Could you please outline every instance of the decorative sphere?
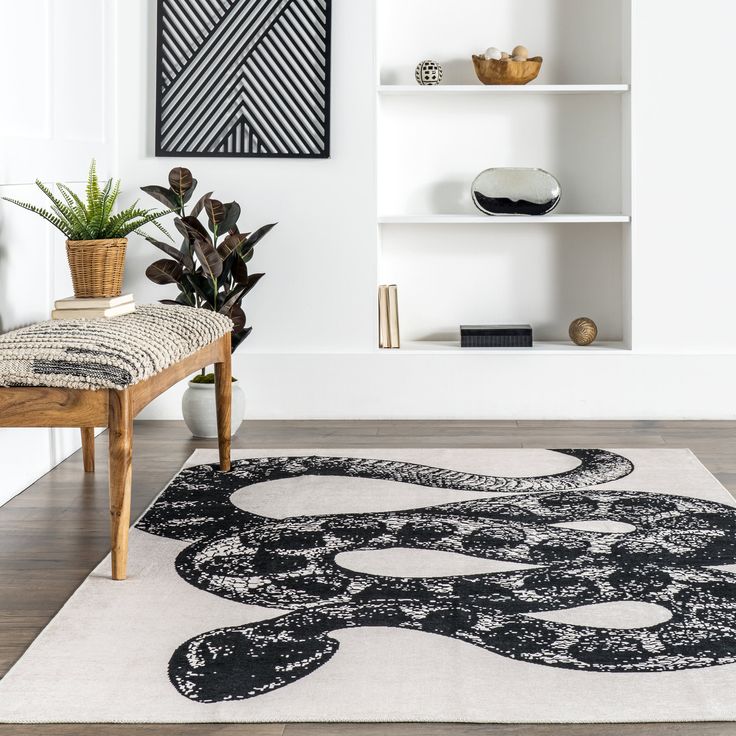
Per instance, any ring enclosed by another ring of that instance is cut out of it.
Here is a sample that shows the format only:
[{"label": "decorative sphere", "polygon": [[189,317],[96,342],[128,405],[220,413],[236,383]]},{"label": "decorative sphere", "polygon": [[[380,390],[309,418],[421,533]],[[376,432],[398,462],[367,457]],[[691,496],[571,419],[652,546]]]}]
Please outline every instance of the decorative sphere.
[{"label": "decorative sphere", "polygon": [[510,59],[510,55],[506,52],[502,52],[501,57],[502,60],[506,60]]},{"label": "decorative sphere", "polygon": [[498,60],[502,59],[503,52],[495,47],[489,47],[485,52],[485,58],[488,59]]},{"label": "decorative sphere", "polygon": [[513,49],[512,53],[512,57],[522,57],[522,60],[526,60],[529,55],[528,49],[522,45],[518,45]]},{"label": "decorative sphere", "polygon": [[570,324],[569,331],[569,336],[573,343],[579,346],[587,346],[593,343],[597,339],[598,331],[596,324],[592,319],[583,317],[575,320]]},{"label": "decorative sphere", "polygon": [[415,73],[415,78],[418,84],[423,85],[437,85],[441,82],[443,75],[443,70],[439,63],[431,60],[424,60],[417,65]]}]

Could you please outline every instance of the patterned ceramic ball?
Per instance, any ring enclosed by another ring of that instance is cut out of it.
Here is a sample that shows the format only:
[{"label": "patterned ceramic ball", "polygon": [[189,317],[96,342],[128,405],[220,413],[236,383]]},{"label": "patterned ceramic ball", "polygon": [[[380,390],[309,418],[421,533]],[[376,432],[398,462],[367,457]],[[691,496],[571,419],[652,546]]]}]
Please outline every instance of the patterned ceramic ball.
[{"label": "patterned ceramic ball", "polygon": [[596,324],[592,319],[583,317],[574,320],[569,327],[569,336],[573,343],[579,346],[587,346],[593,343],[597,339],[598,331]]},{"label": "patterned ceramic ball", "polygon": [[439,63],[431,60],[424,60],[417,65],[415,73],[415,78],[418,84],[423,85],[438,85],[442,81],[443,71]]},{"label": "patterned ceramic ball", "polygon": [[520,60],[526,60],[529,55],[528,49],[522,45],[519,45],[514,48],[512,52],[512,56],[517,60],[516,57],[519,57]]}]

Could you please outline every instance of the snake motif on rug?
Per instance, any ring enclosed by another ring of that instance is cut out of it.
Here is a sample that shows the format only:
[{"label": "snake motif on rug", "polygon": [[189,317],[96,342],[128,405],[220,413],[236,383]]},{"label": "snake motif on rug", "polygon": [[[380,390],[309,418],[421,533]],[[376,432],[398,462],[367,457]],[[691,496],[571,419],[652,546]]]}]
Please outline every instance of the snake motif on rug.
[{"label": "snake motif on rug", "polygon": [[[198,465],[181,472],[137,525],[148,533],[191,542],[176,558],[177,574],[199,589],[245,604],[282,609],[273,619],[203,633],[180,645],[169,662],[169,678],[183,696],[205,703],[252,698],[303,678],[331,659],[340,645],[329,633],[355,627],[399,627],[451,637],[506,657],[537,664],[594,672],[661,672],[736,663],[736,574],[715,567],[736,563],[736,509],[716,502],[640,491],[585,489],[625,477],[634,467],[625,457],[601,450],[556,450],[581,461],[573,471],[534,478],[493,477],[393,461],[311,456],[255,458],[234,462],[232,473],[220,473],[215,465]],[[270,519],[243,511],[230,502],[231,494],[247,485],[306,475],[326,475],[379,479],[452,490],[512,494],[401,511],[325,515]],[[334,557],[343,552],[391,548],[435,550],[533,566],[508,572],[430,578],[390,577],[353,572],[337,564]],[[535,616],[580,606],[623,601],[653,603],[670,610],[671,618],[662,624],[634,629],[598,628],[553,622]],[[555,526],[581,520],[622,522],[635,528],[627,533],[605,533]]]}]

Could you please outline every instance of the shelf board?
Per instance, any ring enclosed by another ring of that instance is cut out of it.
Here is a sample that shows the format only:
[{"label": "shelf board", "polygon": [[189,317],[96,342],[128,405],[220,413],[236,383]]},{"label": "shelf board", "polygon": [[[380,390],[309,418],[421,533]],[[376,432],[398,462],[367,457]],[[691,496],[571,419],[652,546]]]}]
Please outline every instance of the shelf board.
[{"label": "shelf board", "polygon": [[597,342],[590,346],[584,347],[577,346],[567,341],[535,341],[533,348],[461,348],[458,341],[403,341],[400,349],[391,350],[383,349],[378,351],[387,354],[395,354],[406,353],[432,355],[481,354],[486,355],[495,354],[545,354],[562,355],[581,354],[594,355],[632,354],[623,342]]},{"label": "shelf board", "polygon": [[424,95],[428,96],[454,94],[495,95],[501,95],[565,94],[623,94],[631,90],[628,84],[549,85],[536,84],[524,85],[444,85],[424,86],[416,84],[410,85],[391,85],[378,85],[378,94],[383,95]]},{"label": "shelf board", "polygon": [[554,213],[543,216],[490,216],[479,214],[435,214],[413,215],[379,216],[378,223],[384,225],[435,225],[470,224],[492,225],[511,224],[561,224],[580,223],[584,224],[605,223],[627,223],[632,220],[628,215],[616,214],[560,214]]}]

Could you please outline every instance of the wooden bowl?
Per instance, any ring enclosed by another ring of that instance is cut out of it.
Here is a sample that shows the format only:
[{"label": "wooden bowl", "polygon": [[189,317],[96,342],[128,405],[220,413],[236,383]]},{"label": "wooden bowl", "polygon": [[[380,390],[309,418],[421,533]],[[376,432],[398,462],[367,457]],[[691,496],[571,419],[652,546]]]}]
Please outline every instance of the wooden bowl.
[{"label": "wooden bowl", "polygon": [[481,56],[473,55],[473,61],[477,77],[484,85],[524,85],[535,79],[539,74],[543,61],[542,57],[536,57],[530,58],[526,61],[501,60],[487,59]]}]

